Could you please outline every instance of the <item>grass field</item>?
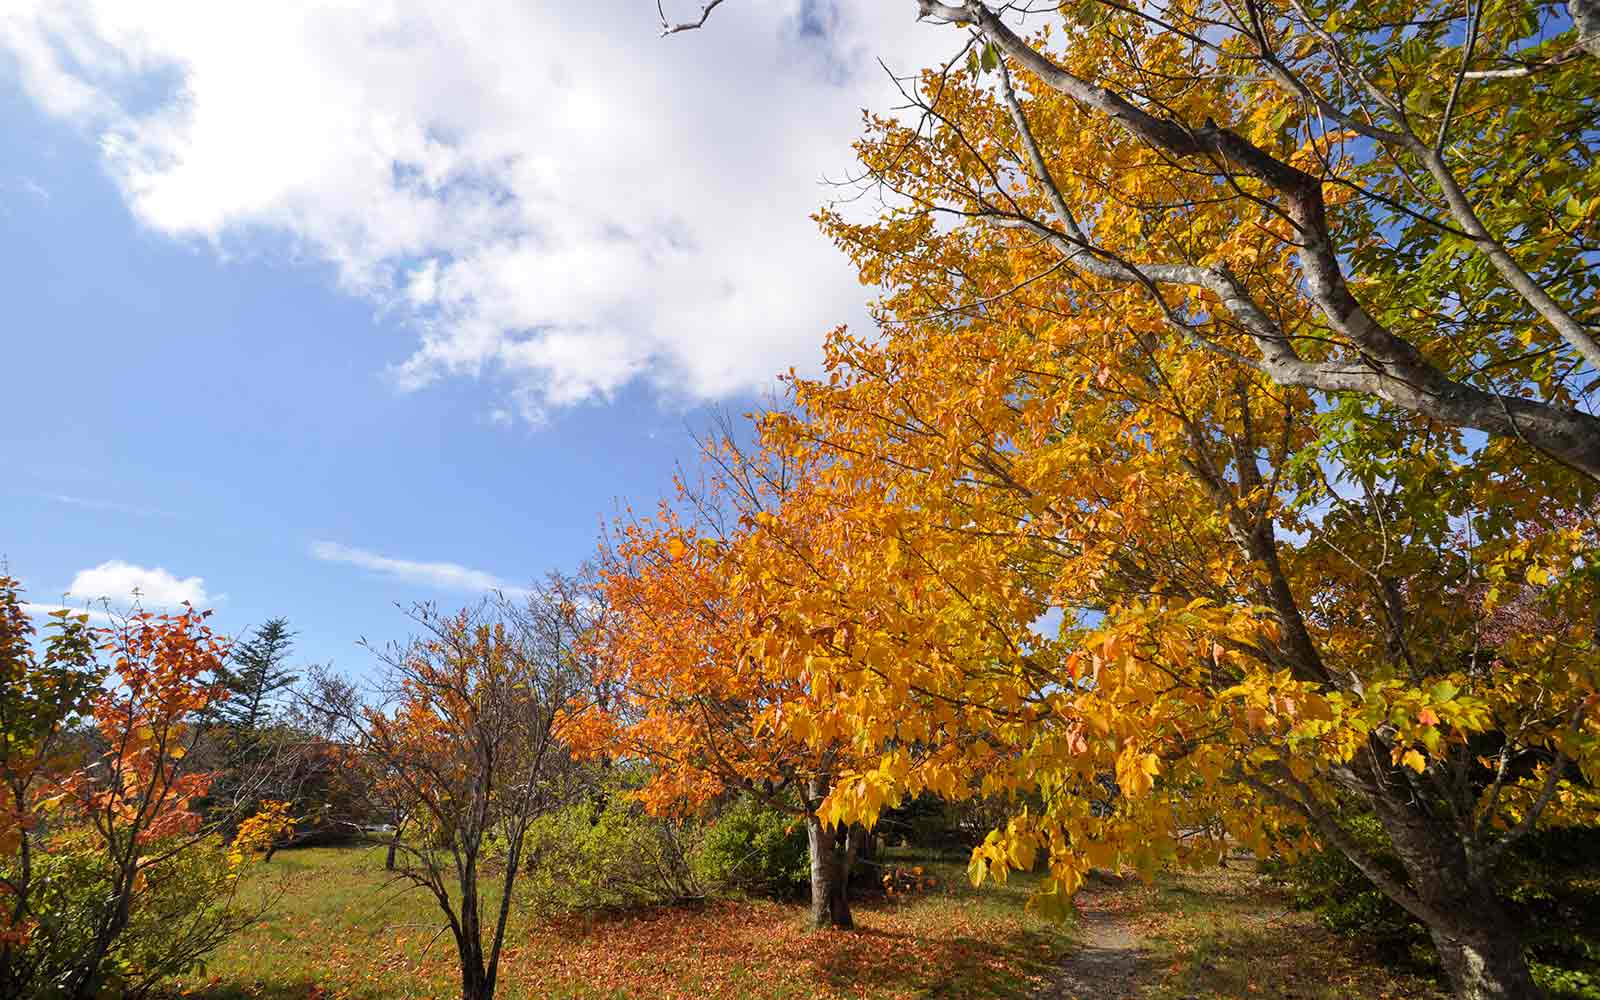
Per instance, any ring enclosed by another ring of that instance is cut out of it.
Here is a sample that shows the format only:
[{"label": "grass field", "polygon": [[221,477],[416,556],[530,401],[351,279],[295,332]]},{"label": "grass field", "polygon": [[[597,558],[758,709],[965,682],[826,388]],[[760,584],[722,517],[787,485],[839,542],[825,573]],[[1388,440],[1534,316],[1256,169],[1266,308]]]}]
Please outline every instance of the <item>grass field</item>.
[{"label": "grass field", "polygon": [[[804,906],[765,901],[721,900],[694,907],[659,908],[631,914],[542,920],[514,909],[498,995],[506,998],[743,997],[779,998],[1026,997],[1034,991],[1070,944],[1068,933],[1022,912],[1030,880],[1014,878],[1007,887],[974,891],[959,880],[959,866],[928,860],[941,886],[925,894],[855,905],[856,932],[809,932]],[[176,992],[209,1000],[304,998],[449,997],[456,990],[454,948],[431,899],[415,889],[387,884],[380,849],[307,849],[281,852],[255,875],[246,897],[274,899],[264,919],[213,956],[204,973],[173,985]]]},{"label": "grass field", "polygon": [[1447,1000],[1448,993],[1439,982],[1379,960],[1359,942],[1339,936],[1319,925],[1311,914],[1290,910],[1278,892],[1264,888],[1251,871],[1234,869],[1163,877],[1149,888],[1135,881],[1117,891],[1133,925],[1149,944],[1158,973],[1146,996],[1151,1000],[1271,997],[1286,1000],[1325,1000],[1403,998],[1410,1000]]},{"label": "grass field", "polygon": [[[923,865],[940,880],[937,889],[898,899],[856,903],[856,932],[808,931],[804,906],[757,900],[725,900],[618,915],[543,919],[515,910],[498,995],[507,998],[757,998],[1069,998],[1055,983],[1057,963],[1073,961],[1076,930],[1048,925],[1022,912],[1032,879],[1014,875],[1006,886],[974,890],[960,877],[960,862],[904,855],[897,862]],[[381,850],[305,849],[280,853],[254,876],[246,894],[273,902],[264,919],[215,954],[204,973],[173,985],[174,993],[211,1000],[319,1000],[454,996],[456,988],[453,946],[430,899],[414,889],[386,883]],[[1135,880],[1100,880],[1087,888],[1095,906],[1141,941],[1139,990],[1077,995],[1084,1000],[1115,1000],[1134,993],[1155,1000],[1274,997],[1326,1000],[1345,997],[1444,997],[1432,982],[1382,968],[1348,941],[1329,934],[1243,871],[1164,877],[1148,887]]]}]

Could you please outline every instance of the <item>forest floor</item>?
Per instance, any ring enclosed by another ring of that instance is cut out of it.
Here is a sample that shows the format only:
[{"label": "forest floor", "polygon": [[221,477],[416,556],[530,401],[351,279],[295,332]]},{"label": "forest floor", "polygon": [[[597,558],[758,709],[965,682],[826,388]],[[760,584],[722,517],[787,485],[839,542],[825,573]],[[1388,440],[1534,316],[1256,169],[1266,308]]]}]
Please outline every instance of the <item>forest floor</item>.
[{"label": "forest floor", "polygon": [[[525,906],[513,906],[497,996],[501,1000],[909,1000],[926,997],[1029,999],[1041,988],[1073,944],[1072,931],[1027,914],[1022,906],[1038,878],[1015,874],[1005,886],[974,889],[964,881],[964,863],[951,858],[897,853],[892,862],[936,880],[924,891],[854,899],[855,931],[811,931],[804,902],[717,898],[698,905],[649,907],[626,912],[544,916]],[[170,984],[170,994],[204,1000],[388,1000],[392,998],[450,998],[459,994],[454,948],[435,903],[421,891],[396,883],[383,869],[382,849],[307,848],[284,851],[254,870],[243,895],[266,906],[262,918],[210,956],[205,969]]]},{"label": "forest floor", "polygon": [[1135,997],[1159,978],[1154,957],[1139,930],[1117,904],[1123,898],[1119,894],[1099,888],[1100,882],[1080,894],[1077,903],[1078,916],[1074,948],[1063,960],[1037,996],[1038,1000],[1082,1000]]},{"label": "forest floor", "polygon": [[[1036,877],[1014,873],[1005,885],[973,889],[963,878],[964,859],[895,851],[892,863],[923,868],[937,883],[925,891],[855,901],[856,931],[808,931],[803,903],[721,899],[690,907],[660,907],[613,915],[546,917],[514,908],[498,996],[507,1000],[650,998],[788,1000],[955,998],[1030,1000],[1142,1000],[1443,998],[1435,983],[1386,968],[1357,945],[1326,932],[1246,870],[1160,877],[1149,886],[1134,878],[1094,877],[1079,896],[1079,920],[1065,927],[1047,924],[1022,910]],[[247,893],[267,904],[262,919],[210,957],[205,970],[170,984],[170,995],[212,1000],[375,1000],[453,997],[457,988],[453,947],[430,898],[387,879],[379,850],[313,848],[281,852],[253,876]]]},{"label": "forest floor", "polygon": [[1034,1000],[1268,1000],[1325,1000],[1399,998],[1444,1000],[1448,995],[1436,980],[1378,959],[1359,943],[1322,928],[1312,915],[1289,908],[1286,898],[1247,863],[1201,873],[1165,873],[1148,885],[1136,878],[1094,873],[1077,898],[1079,917],[1075,942]]}]

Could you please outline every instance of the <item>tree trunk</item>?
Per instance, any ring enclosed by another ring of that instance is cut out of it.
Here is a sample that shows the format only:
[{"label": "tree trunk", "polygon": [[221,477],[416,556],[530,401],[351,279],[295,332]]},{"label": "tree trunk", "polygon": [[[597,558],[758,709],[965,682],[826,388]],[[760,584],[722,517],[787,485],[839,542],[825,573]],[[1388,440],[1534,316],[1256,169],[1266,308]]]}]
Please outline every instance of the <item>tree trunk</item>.
[{"label": "tree trunk", "polygon": [[1370,796],[1379,818],[1425,912],[1415,914],[1426,924],[1455,995],[1462,1000],[1541,1000],[1545,995],[1532,981],[1518,932],[1498,900],[1488,874],[1475,870],[1453,825],[1431,816],[1405,785],[1395,786],[1393,773],[1380,775],[1390,793]]},{"label": "tree trunk", "polygon": [[470,960],[464,952],[462,957],[462,1000],[492,1000],[493,992],[492,987],[485,983],[481,966],[475,959]]},{"label": "tree trunk", "polygon": [[482,958],[481,942],[476,922],[468,920],[463,913],[462,927],[462,939],[459,943],[458,948],[461,976],[461,1000],[492,1000],[494,990],[493,983],[487,979]]},{"label": "tree trunk", "polygon": [[1430,932],[1455,995],[1462,1000],[1541,1000],[1545,995],[1532,980],[1517,935],[1502,924],[1500,931],[1490,930],[1495,920],[1473,921],[1485,926],[1483,930],[1469,929],[1452,932],[1430,927]]},{"label": "tree trunk", "polygon": [[830,927],[849,929],[853,926],[848,900],[847,873],[838,843],[844,831],[840,829],[826,830],[814,812],[806,816],[806,824],[811,864],[811,887],[812,925],[818,929]]},{"label": "tree trunk", "polygon": [[385,870],[393,871],[396,865],[398,848],[403,832],[406,816],[404,812],[397,808],[391,812],[392,825],[393,829],[387,846]]},{"label": "tree trunk", "polygon": [[494,984],[487,978],[482,947],[481,913],[478,894],[476,858],[469,854],[458,878],[461,893],[458,944],[462,985],[462,1000],[492,1000]]}]

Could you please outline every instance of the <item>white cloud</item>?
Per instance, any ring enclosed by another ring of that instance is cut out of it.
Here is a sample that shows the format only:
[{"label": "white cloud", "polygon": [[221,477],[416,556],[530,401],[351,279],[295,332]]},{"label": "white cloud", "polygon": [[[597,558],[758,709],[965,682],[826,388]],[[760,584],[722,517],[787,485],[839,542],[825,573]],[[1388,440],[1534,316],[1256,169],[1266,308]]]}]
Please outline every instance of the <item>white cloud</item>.
[{"label": "white cloud", "polygon": [[506,0],[383,0],[249,4],[115,0],[14,0],[0,17],[0,51],[9,50],[21,86],[43,109],[92,129],[137,218],[162,233],[232,246],[263,230],[291,235],[297,248],[333,263],[344,286],[413,323],[420,341],[394,375],[408,389],[450,374],[493,374],[524,416],[601,397],[641,377],[666,394],[708,399],[758,387],[787,366],[813,364],[823,332],[841,322],[862,322],[864,293],[847,261],[818,234],[807,215],[832,194],[820,181],[847,173],[862,108],[900,103],[875,58],[902,72],[933,63],[960,44],[956,32],[915,25],[911,0],[749,0],[723,5],[705,31],[659,39],[654,5],[644,0],[533,4]]},{"label": "white cloud", "polygon": [[163,568],[147,568],[119,560],[111,560],[77,573],[67,591],[67,596],[87,601],[108,601],[115,606],[129,605],[137,601],[148,608],[168,608],[187,602],[197,607],[204,607],[215,600],[206,592],[203,579],[197,576],[179,578]]},{"label": "white cloud", "polygon": [[31,602],[25,602],[20,605],[25,613],[34,617],[45,618],[59,611],[66,611],[73,615],[87,615],[92,624],[101,625],[113,625],[117,619],[106,611],[89,608]]},{"label": "white cloud", "polygon": [[448,562],[426,562],[390,557],[359,548],[326,541],[314,541],[310,547],[311,555],[322,561],[352,565],[400,582],[423,585],[443,590],[473,592],[501,591],[509,596],[524,594],[526,590],[509,584],[493,574]]}]

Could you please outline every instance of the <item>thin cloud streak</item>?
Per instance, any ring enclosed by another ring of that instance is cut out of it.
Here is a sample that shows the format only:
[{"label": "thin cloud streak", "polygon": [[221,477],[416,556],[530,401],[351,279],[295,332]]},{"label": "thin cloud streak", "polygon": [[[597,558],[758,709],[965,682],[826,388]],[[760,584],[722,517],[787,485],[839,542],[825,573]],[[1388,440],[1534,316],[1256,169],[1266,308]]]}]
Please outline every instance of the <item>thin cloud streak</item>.
[{"label": "thin cloud streak", "polygon": [[439,590],[475,593],[499,592],[508,596],[521,597],[529,593],[526,588],[513,586],[494,574],[449,562],[413,560],[393,557],[334,542],[318,540],[311,543],[309,553],[320,561],[357,567],[394,581],[427,586]]},{"label": "thin cloud streak", "polygon": [[37,493],[33,495],[58,503],[94,511],[119,513],[142,517],[176,517],[173,512],[114,501],[52,493]]}]

